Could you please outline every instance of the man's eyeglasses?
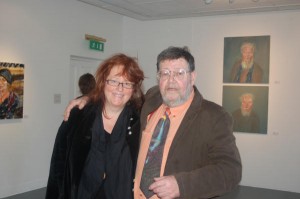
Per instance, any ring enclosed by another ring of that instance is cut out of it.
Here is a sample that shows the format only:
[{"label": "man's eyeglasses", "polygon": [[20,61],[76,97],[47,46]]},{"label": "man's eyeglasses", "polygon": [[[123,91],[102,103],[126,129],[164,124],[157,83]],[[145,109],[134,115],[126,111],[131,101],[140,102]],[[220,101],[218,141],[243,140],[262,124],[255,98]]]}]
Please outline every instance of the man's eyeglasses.
[{"label": "man's eyeglasses", "polygon": [[114,87],[118,87],[120,85],[124,88],[129,89],[133,89],[134,87],[134,83],[128,82],[121,82],[114,80],[106,80],[106,82],[107,84],[112,86]]},{"label": "man's eyeglasses", "polygon": [[184,69],[180,69],[176,71],[171,71],[167,69],[163,69],[161,70],[157,73],[157,75],[158,79],[163,80],[165,80],[169,79],[172,74],[173,74],[173,78],[177,80],[183,80],[186,76],[186,74],[192,72]]}]

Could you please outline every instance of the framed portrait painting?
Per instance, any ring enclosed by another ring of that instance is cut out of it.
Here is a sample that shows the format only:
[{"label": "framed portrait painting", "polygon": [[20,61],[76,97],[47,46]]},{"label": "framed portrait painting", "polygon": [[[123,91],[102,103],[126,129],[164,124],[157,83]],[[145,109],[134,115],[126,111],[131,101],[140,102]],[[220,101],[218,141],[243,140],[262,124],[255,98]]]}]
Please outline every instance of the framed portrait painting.
[{"label": "framed portrait painting", "polygon": [[233,86],[227,85],[229,86],[223,86],[223,103],[222,101],[223,106],[227,111],[231,113],[234,121],[233,130],[235,132],[255,133],[262,134],[267,134],[268,128],[268,100],[269,86],[241,86],[231,85]]},{"label": "framed portrait painting", "polygon": [[23,118],[23,105],[24,83],[24,64],[14,63],[0,62],[0,120],[9,119],[14,119]]},{"label": "framed portrait painting", "polygon": [[224,45],[223,76],[223,83],[244,83],[269,84],[269,76],[270,44],[270,36],[250,36],[246,37],[224,37]]}]

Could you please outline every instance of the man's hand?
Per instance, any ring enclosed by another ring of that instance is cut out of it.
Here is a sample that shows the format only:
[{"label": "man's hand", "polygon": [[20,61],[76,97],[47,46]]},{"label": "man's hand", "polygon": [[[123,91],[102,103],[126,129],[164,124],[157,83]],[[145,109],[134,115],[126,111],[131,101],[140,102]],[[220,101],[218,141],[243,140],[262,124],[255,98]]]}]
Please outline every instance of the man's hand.
[{"label": "man's hand", "polygon": [[153,191],[159,198],[164,199],[171,199],[179,197],[180,195],[179,187],[176,178],[173,176],[161,176],[163,177],[155,178],[154,179],[155,182],[150,185],[149,189]]},{"label": "man's hand", "polygon": [[74,108],[76,106],[78,106],[79,109],[82,109],[87,103],[89,99],[87,96],[83,96],[83,97],[78,98],[71,101],[70,102],[66,109],[65,108],[64,115],[64,121],[67,121],[69,117],[70,113],[73,107]]}]

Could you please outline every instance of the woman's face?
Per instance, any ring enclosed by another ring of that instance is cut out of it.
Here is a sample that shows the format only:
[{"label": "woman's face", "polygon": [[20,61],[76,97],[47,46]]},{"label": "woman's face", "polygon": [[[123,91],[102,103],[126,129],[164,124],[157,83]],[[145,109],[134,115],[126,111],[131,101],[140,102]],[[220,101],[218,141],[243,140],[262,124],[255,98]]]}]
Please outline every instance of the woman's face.
[{"label": "woman's face", "polygon": [[119,108],[123,108],[129,100],[131,97],[133,93],[133,88],[125,88],[122,83],[132,84],[133,86],[133,83],[127,80],[125,76],[121,76],[123,68],[123,65],[115,65],[111,70],[106,80],[112,80],[114,80],[109,82],[107,81],[104,88],[104,92],[106,100],[105,105],[107,107]]},{"label": "woman's face", "polygon": [[4,77],[0,76],[0,92],[4,92],[8,89],[7,85],[8,87],[8,83]]}]

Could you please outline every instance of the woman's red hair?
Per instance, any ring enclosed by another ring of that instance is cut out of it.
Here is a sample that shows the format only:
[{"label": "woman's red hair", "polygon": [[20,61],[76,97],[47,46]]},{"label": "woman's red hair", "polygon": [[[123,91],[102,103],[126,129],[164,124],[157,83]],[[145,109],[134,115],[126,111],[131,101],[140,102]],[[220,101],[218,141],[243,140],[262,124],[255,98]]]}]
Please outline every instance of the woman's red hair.
[{"label": "woman's red hair", "polygon": [[130,82],[134,83],[133,94],[129,102],[133,104],[135,108],[140,109],[144,101],[144,97],[141,86],[144,79],[144,73],[140,68],[137,62],[133,58],[128,56],[124,54],[116,54],[102,62],[97,70],[95,75],[96,83],[95,89],[90,93],[90,97],[91,101],[95,103],[100,102],[102,105],[105,104],[104,88],[106,83],[107,78],[109,75],[113,67],[123,65],[123,70],[120,75],[126,77]]}]

